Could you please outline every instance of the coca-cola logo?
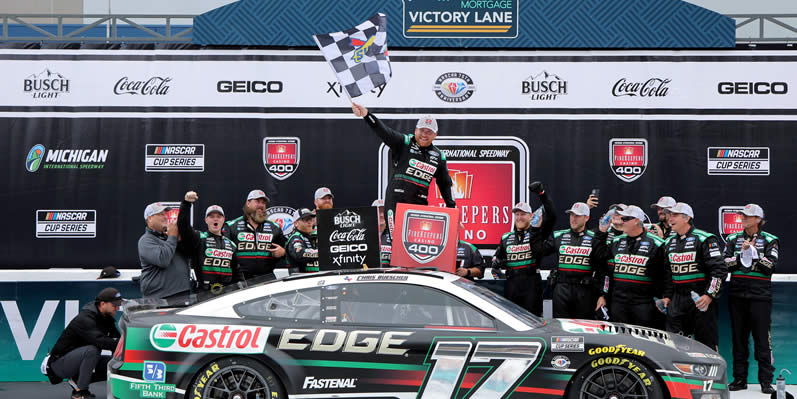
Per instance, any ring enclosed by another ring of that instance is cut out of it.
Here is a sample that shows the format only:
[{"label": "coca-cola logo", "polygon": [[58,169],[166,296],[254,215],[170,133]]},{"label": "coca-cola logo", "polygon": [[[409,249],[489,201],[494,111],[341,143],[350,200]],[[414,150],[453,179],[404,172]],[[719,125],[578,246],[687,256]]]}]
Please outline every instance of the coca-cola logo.
[{"label": "coca-cola logo", "polygon": [[335,230],[331,234],[329,240],[331,242],[342,242],[361,241],[365,241],[366,237],[366,229],[352,229],[347,231]]},{"label": "coca-cola logo", "polygon": [[628,96],[651,97],[662,97],[667,96],[669,89],[668,85],[671,83],[671,79],[665,78],[651,78],[642,82],[629,82],[626,78],[622,78],[615,83],[612,89],[612,93],[614,97]]},{"label": "coca-cola logo", "polygon": [[170,77],[158,77],[160,76],[151,77],[146,80],[130,80],[126,75],[118,80],[114,86],[114,94],[119,95],[127,94],[138,95],[167,95],[170,87],[168,84],[173,79]]}]

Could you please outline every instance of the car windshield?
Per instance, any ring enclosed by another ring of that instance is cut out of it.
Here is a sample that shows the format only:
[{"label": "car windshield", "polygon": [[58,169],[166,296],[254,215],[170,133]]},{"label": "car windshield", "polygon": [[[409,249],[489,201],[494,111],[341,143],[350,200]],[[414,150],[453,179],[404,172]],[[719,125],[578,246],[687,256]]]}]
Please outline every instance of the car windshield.
[{"label": "car windshield", "polygon": [[500,295],[469,280],[462,278],[454,281],[453,284],[479,296],[497,307],[512,315],[529,326],[535,328],[541,327],[545,324],[545,320],[539,317],[534,315]]}]

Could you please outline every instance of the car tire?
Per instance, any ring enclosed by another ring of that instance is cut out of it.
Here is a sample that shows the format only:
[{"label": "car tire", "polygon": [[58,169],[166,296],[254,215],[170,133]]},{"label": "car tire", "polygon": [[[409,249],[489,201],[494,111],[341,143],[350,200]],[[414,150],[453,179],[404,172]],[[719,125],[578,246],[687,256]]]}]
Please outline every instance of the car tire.
[{"label": "car tire", "polygon": [[663,387],[661,382],[652,370],[639,360],[622,357],[610,357],[593,358],[580,370],[576,374],[571,381],[567,399],[589,399],[597,397],[622,399],[628,397],[654,399],[664,399]]},{"label": "car tire", "polygon": [[288,398],[278,377],[267,367],[252,359],[240,357],[218,359],[201,368],[192,382],[188,393],[191,398],[204,399],[257,397],[254,395],[258,393],[260,398],[275,399]]}]

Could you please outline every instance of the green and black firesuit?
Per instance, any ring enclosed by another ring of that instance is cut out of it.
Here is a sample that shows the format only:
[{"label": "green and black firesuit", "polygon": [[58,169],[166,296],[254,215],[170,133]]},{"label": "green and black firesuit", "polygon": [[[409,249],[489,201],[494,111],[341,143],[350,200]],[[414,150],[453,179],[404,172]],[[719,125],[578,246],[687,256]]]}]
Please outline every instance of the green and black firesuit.
[{"label": "green and black firesuit", "polygon": [[289,236],[286,250],[288,251],[287,261],[290,274],[314,272],[319,271],[317,240],[317,234],[308,234],[297,230]]},{"label": "green and black firesuit", "polygon": [[270,243],[274,243],[284,247],[286,243],[286,239],[280,227],[270,220],[266,220],[255,229],[244,216],[226,222],[222,233],[229,238],[236,244],[237,252],[236,257],[238,265],[246,279],[272,274],[281,259],[275,257],[268,249]]}]

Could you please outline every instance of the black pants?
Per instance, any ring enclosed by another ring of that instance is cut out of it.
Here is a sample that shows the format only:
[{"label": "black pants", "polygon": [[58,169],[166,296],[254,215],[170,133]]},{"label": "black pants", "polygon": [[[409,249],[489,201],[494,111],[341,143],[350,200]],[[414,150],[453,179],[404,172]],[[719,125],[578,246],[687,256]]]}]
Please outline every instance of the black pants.
[{"label": "black pants", "polygon": [[513,271],[507,278],[505,289],[505,297],[533,314],[541,317],[543,308],[541,275],[535,271],[524,271]]},{"label": "black pants", "polygon": [[594,319],[596,301],[594,289],[591,285],[583,284],[579,282],[557,282],[553,288],[552,293],[553,318]]},{"label": "black pants", "polygon": [[669,332],[679,333],[685,336],[694,335],[694,339],[702,343],[715,351],[718,351],[718,307],[717,300],[713,300],[705,312],[698,310],[689,293],[676,291],[674,294],[668,307],[668,312],[666,322],[666,330]]},{"label": "black pants", "polygon": [[79,390],[87,390],[91,382],[103,381],[107,379],[106,368],[111,356],[100,356],[101,351],[95,346],[91,345],[87,345],[74,349],[63,356],[51,362],[50,367],[53,373],[62,378],[75,380]]},{"label": "black pants", "polygon": [[626,323],[645,327],[661,329],[664,325],[664,320],[661,316],[652,299],[648,302],[642,303],[629,303],[628,301],[618,298],[613,298],[609,308],[610,318],[612,322]]},{"label": "black pants", "polygon": [[733,378],[747,381],[749,352],[748,339],[752,332],[754,347],[754,357],[758,364],[758,377],[759,383],[772,383],[774,370],[771,346],[771,335],[770,331],[772,302],[766,301],[729,297],[729,309],[731,321],[733,348]]}]

